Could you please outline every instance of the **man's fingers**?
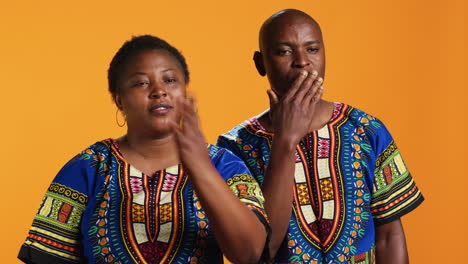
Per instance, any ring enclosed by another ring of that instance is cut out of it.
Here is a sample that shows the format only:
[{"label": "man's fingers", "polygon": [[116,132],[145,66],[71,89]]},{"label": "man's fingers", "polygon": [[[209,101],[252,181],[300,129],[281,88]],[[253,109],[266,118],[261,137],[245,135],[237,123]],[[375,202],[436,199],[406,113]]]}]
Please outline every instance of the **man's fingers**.
[{"label": "man's fingers", "polygon": [[278,97],[275,92],[271,90],[267,90],[267,94],[269,98],[270,108],[271,109],[275,108],[278,103]]},{"label": "man's fingers", "polygon": [[322,77],[318,77],[313,83],[305,95],[302,102],[308,104],[312,103],[316,99],[314,99],[319,90],[323,83],[323,79]]},{"label": "man's fingers", "polygon": [[318,102],[321,98],[323,93],[324,87],[322,86],[320,86],[317,90],[315,94],[311,97],[310,102],[310,104],[313,104]]},{"label": "man's fingers", "polygon": [[304,98],[310,91],[313,87],[314,84],[317,80],[318,73],[317,71],[313,71],[313,73],[309,74],[305,80],[302,83],[299,89],[297,90],[295,95],[294,96],[295,99],[300,102],[304,102]]},{"label": "man's fingers", "polygon": [[290,88],[286,93],[284,96],[284,100],[289,100],[296,95],[296,94],[298,90],[301,86],[304,81],[310,74],[307,71],[303,70],[305,71],[301,71],[292,84]]}]

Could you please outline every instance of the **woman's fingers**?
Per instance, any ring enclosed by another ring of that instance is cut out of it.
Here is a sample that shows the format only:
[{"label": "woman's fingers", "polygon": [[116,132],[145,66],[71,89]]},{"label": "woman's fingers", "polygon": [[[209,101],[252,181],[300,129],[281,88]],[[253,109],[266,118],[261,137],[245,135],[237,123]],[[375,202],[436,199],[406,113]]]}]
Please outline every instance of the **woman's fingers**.
[{"label": "woman's fingers", "polygon": [[177,123],[174,121],[173,120],[169,120],[168,123],[173,132],[176,133],[176,137],[177,136],[181,135],[182,131],[182,125]]},{"label": "woman's fingers", "polygon": [[176,99],[175,103],[179,118],[180,118],[179,125],[172,121],[171,125],[179,138],[181,136],[185,137],[189,136],[188,133],[196,134],[199,130],[198,117],[196,111],[196,102],[193,96],[189,96],[188,98],[180,98]]}]

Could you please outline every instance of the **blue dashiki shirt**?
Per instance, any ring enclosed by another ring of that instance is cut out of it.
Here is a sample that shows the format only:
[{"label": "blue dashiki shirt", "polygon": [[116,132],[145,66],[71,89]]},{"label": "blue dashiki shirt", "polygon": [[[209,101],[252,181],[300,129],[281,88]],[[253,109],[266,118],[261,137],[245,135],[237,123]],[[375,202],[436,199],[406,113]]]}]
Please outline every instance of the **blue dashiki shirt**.
[{"label": "blue dashiki shirt", "polygon": [[[334,111],[331,119],[324,127],[305,136],[296,148],[293,209],[286,237],[272,262],[277,263],[375,263],[375,227],[395,220],[417,207],[424,199],[406,167],[391,135],[380,120],[362,111],[342,103],[334,103]],[[218,139],[218,145],[227,148],[244,160],[258,182],[262,184],[269,159],[273,134],[266,131],[255,117],[245,121]]]},{"label": "blue dashiki shirt", "polygon": [[[27,263],[180,263],[223,263],[222,253],[216,243],[206,215],[183,167],[178,165],[164,169],[151,176],[144,174],[125,161],[114,139],[108,139],[94,144],[79,154],[65,165],[53,181],[42,201],[26,240],[21,249],[18,257]],[[263,199],[260,188],[242,161],[230,152],[222,148],[210,145],[208,149],[212,162],[236,196],[258,216],[261,222],[267,226],[267,222],[263,207]]]}]

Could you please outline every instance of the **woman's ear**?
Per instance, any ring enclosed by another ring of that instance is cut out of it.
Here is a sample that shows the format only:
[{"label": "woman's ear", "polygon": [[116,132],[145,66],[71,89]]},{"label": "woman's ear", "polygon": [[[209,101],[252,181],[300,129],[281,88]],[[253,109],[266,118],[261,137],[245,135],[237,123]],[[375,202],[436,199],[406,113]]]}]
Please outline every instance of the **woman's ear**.
[{"label": "woman's ear", "polygon": [[121,100],[121,96],[118,94],[116,94],[113,98],[116,105],[119,110],[123,110],[122,102]]},{"label": "woman's ear", "polygon": [[266,69],[265,71],[263,60],[263,56],[260,51],[255,51],[253,58],[254,62],[255,62],[255,66],[258,72],[261,76],[265,76],[266,74]]}]

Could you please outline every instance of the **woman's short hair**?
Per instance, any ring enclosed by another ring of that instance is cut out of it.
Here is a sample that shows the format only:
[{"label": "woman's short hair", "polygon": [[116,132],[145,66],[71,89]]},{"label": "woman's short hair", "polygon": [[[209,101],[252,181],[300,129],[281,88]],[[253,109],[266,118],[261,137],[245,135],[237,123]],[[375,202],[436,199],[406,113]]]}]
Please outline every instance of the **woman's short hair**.
[{"label": "woman's short hair", "polygon": [[120,75],[125,65],[129,60],[132,57],[143,51],[150,50],[165,50],[175,58],[179,62],[185,78],[185,82],[189,83],[189,71],[184,56],[175,48],[165,41],[157,37],[150,35],[133,36],[131,40],[126,41],[114,56],[110,64],[108,71],[108,80],[109,90],[113,97],[119,92],[117,84]]}]

